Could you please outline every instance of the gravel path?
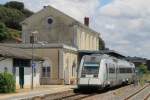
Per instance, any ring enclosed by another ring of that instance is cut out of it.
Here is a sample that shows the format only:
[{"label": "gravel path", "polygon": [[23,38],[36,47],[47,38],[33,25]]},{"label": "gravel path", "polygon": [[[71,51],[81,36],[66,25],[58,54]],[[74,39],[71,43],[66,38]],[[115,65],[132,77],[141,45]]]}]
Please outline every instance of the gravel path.
[{"label": "gravel path", "polygon": [[[130,99],[128,100],[143,100],[150,92],[150,86],[146,88],[135,96],[134,96]],[[150,99],[150,98],[149,97],[149,99]]]},{"label": "gravel path", "polygon": [[124,99],[129,95],[133,93],[139,89],[143,87],[141,86],[137,86],[129,85],[127,86],[126,86],[116,89],[108,91],[104,93],[103,93],[93,96],[83,99],[84,100],[123,100]]}]

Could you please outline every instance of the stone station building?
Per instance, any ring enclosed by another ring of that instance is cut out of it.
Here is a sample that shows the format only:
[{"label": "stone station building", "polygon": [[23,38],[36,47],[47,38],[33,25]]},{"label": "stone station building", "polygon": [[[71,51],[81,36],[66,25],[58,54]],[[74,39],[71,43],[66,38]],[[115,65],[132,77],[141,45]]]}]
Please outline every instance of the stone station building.
[{"label": "stone station building", "polygon": [[[76,83],[76,79],[77,73],[76,71],[78,66],[80,62],[78,59],[78,51],[81,50],[98,51],[99,49],[99,41],[100,37],[100,33],[97,32],[89,28],[89,18],[85,17],[84,21],[84,25],[71,17],[56,9],[50,6],[45,6],[42,10],[34,14],[30,17],[26,19],[21,23],[22,25],[22,43],[20,44],[8,44],[11,46],[19,47],[31,52],[32,48],[32,43],[31,45],[30,40],[31,36],[34,36],[35,43],[34,44],[34,53],[46,59],[45,60],[41,72],[41,84],[74,84]],[[41,43],[42,42],[44,44],[39,44],[39,42]]]}]

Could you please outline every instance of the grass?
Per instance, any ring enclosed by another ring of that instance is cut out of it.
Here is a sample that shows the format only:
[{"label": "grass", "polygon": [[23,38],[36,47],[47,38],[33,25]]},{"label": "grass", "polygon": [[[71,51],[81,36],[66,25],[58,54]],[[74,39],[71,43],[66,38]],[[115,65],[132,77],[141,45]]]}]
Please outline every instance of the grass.
[{"label": "grass", "polygon": [[143,74],[143,75],[139,77],[139,81],[140,85],[144,86],[143,85],[148,81],[150,82],[150,73],[146,73],[148,74]]}]

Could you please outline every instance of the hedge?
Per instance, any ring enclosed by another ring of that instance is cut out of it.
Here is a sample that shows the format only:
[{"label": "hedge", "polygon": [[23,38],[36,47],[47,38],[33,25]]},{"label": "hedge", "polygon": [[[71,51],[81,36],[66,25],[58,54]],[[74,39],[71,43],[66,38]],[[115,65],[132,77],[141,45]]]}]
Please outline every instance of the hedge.
[{"label": "hedge", "polygon": [[0,93],[8,93],[15,92],[16,89],[15,84],[16,84],[15,79],[13,75],[7,72],[3,72],[5,73],[0,73]]}]

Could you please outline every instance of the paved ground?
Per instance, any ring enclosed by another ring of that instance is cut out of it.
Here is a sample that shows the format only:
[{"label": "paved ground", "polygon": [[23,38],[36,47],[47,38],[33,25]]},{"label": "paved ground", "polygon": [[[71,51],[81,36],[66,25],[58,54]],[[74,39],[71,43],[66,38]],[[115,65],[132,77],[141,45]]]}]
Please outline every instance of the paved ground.
[{"label": "paved ground", "polygon": [[0,100],[14,100],[23,99],[36,96],[40,96],[48,94],[53,94],[54,93],[66,91],[71,90],[77,87],[74,85],[45,85],[47,86],[42,86],[33,90],[27,89],[17,90],[17,92],[16,93],[6,94],[0,94]]}]

